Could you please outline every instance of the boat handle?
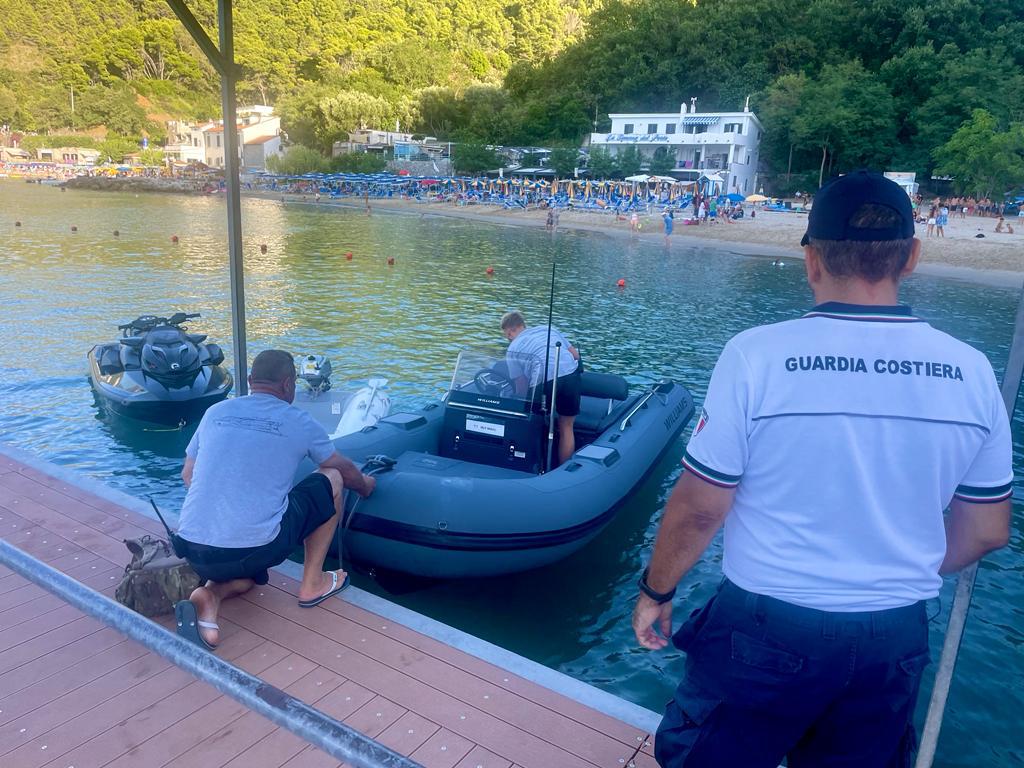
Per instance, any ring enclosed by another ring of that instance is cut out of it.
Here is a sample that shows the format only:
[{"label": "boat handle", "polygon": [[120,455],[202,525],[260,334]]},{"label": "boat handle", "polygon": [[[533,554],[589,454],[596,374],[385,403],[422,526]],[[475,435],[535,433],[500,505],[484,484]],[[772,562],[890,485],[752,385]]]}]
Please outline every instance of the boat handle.
[{"label": "boat handle", "polygon": [[642,397],[623,419],[619,427],[620,431],[624,431],[629,425],[631,419],[647,402],[655,393],[655,390],[651,389],[644,397]]}]

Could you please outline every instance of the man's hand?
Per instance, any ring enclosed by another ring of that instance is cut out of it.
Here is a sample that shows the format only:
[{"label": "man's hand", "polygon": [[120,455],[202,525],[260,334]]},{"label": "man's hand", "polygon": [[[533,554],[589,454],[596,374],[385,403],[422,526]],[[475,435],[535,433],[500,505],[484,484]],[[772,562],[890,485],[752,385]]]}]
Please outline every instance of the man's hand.
[{"label": "man's hand", "polygon": [[363,498],[369,497],[373,492],[376,486],[376,478],[370,475],[364,474],[362,476],[363,484],[363,488],[359,491],[359,495]]},{"label": "man's hand", "polygon": [[[659,650],[667,646],[672,632],[671,622],[672,612],[672,605],[671,601],[659,604],[644,594],[640,594],[634,608],[632,620],[632,626],[637,640],[640,645],[651,650]],[[658,632],[654,631],[657,624]]]}]

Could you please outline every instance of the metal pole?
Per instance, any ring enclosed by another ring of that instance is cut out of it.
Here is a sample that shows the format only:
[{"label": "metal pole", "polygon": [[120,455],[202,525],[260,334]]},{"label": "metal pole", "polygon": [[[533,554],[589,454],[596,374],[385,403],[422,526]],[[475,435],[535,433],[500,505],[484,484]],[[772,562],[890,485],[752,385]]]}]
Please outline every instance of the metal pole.
[{"label": "metal pole", "polygon": [[551,399],[549,405],[549,425],[547,451],[546,471],[550,471],[552,467],[552,452],[554,440],[555,408],[557,385],[557,381],[559,373],[559,366],[561,346],[561,341],[556,341],[555,349],[554,368],[554,375],[552,379],[552,390]]},{"label": "metal pole", "polygon": [[48,566],[0,539],[0,562],[22,576],[158,654],[256,712],[339,760],[360,768],[421,768],[418,763],[394,751],[278,689],[211,654],[61,572]]},{"label": "metal pole", "polygon": [[228,241],[231,296],[232,334],[236,391],[238,395],[246,395],[248,390],[245,314],[244,279],[241,225],[238,134],[236,124],[236,70],[233,57],[233,35],[232,0],[218,0],[218,11],[221,59],[224,65],[221,81],[225,155],[224,164],[228,213]]},{"label": "metal pole", "polygon": [[[970,606],[978,565],[974,563],[960,572],[934,684],[916,761],[915,768],[930,768],[934,760],[945,709]],[[1015,327],[1001,389],[1004,405],[1012,422],[1024,371],[1024,291],[1016,315]]]}]

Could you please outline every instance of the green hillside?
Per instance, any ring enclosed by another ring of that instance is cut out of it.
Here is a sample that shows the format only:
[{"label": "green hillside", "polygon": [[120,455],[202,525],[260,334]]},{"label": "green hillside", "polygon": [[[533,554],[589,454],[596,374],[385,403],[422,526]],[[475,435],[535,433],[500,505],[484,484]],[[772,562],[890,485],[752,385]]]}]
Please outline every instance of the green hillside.
[{"label": "green hillside", "polygon": [[[236,6],[236,57],[243,71],[239,100],[277,104],[291,140],[322,149],[358,125],[407,128],[444,138],[506,144],[576,143],[613,111],[676,109],[693,95],[704,109],[739,109],[747,96],[767,127],[763,156],[778,173],[836,171],[863,163],[931,173],[938,165],[937,153],[976,109],[984,109],[996,134],[1024,119],[1024,3],[1020,0],[604,0],[301,0],[279,3],[239,0]],[[157,0],[33,0],[29,3],[0,0],[0,120],[16,129],[53,132],[102,126],[119,135],[160,137],[164,118],[217,115],[217,78],[168,8]],[[189,6],[208,29],[214,30],[215,0],[198,0]]]}]

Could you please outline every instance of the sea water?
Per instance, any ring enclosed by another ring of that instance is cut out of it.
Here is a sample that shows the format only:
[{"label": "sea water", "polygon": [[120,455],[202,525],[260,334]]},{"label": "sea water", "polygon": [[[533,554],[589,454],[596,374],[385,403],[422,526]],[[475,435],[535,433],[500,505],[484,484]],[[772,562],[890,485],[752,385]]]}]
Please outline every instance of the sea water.
[{"label": "sea water", "polygon": [[[436,216],[427,204],[403,214],[246,198],[242,204],[249,355],[269,347],[330,356],[338,385],[386,376],[395,409],[417,407],[445,391],[459,349],[500,343],[499,318],[506,309],[521,309],[532,324],[547,319],[552,262],[555,266],[554,322],[575,342],[590,369],[622,373],[636,387],[666,377],[688,386],[700,403],[717,356],[728,337],[750,326],[795,317],[813,304],[798,260],[773,268],[770,259],[732,253],[728,244],[696,249],[678,235],[670,245],[564,230],[550,235],[541,227],[506,227]],[[95,402],[86,377],[86,353],[92,345],[115,338],[117,325],[146,313],[202,312],[190,328],[207,334],[232,356],[224,198],[80,192],[0,180],[0,440],[135,495],[152,494],[163,507],[176,512],[184,493],[178,474],[189,431],[162,431],[107,418]],[[412,585],[393,595],[365,575],[355,578],[361,587],[654,710],[662,709],[682,668],[681,654],[673,650],[654,653],[638,649],[629,624],[637,575],[649,556],[663,505],[676,479],[688,429],[610,526],[578,555],[541,570],[489,580]],[[1024,503],[1016,501],[1011,545],[983,561],[940,745],[940,766],[1012,765],[1024,762],[1024,733],[1016,724],[1024,703],[1024,560],[1021,533]],[[903,296],[920,317],[984,350],[1000,374],[1008,351],[1019,290],[920,276],[907,281]],[[721,578],[719,541],[680,584],[676,622],[705,600]],[[937,660],[952,594],[950,581],[933,607],[933,658]],[[1014,421],[1015,467],[1024,472],[1024,415]],[[1017,498],[1024,501],[1024,485],[1017,475]]]}]

